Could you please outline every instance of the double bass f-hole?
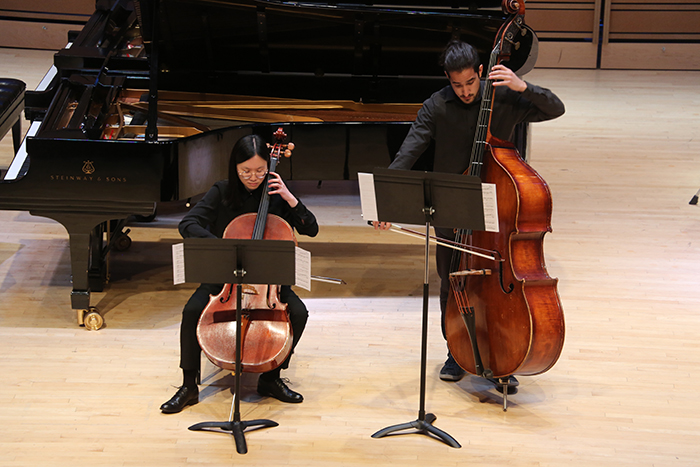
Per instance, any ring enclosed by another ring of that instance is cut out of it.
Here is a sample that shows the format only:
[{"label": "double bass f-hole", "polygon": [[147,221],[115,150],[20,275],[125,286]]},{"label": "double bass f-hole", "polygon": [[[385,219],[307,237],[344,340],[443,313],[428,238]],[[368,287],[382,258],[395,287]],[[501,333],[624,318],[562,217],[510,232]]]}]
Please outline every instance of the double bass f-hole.
[{"label": "double bass f-hole", "polygon": [[511,282],[506,289],[504,282],[504,268],[503,266],[506,261],[499,257],[502,255],[497,251],[493,251],[494,256],[498,264],[499,284],[501,289],[504,294],[509,294],[514,291],[515,285]]}]

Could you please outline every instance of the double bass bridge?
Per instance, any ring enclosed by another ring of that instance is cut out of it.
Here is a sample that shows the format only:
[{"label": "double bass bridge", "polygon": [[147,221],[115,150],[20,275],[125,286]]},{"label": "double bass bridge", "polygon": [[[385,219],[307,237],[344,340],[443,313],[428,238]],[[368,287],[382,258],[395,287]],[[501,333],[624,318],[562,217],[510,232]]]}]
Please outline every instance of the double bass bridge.
[{"label": "double bass bridge", "polygon": [[457,271],[450,273],[450,276],[478,276],[491,275],[492,272],[491,269],[467,269],[465,270]]}]

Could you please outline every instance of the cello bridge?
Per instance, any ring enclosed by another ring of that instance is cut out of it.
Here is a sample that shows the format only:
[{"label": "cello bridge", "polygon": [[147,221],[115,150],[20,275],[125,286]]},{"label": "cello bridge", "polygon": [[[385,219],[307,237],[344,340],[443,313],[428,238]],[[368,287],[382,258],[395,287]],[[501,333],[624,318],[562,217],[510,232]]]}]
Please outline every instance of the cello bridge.
[{"label": "cello bridge", "polygon": [[258,295],[258,291],[257,290],[253,285],[247,284],[242,284],[242,294]]}]

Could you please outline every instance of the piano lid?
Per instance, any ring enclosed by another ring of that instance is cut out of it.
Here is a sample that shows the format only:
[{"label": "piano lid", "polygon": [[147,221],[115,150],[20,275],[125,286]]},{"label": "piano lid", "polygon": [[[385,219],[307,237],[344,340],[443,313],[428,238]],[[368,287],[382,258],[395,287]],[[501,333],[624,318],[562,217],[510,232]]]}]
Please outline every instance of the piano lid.
[{"label": "piano lid", "polygon": [[[338,2],[259,0],[133,0],[143,36],[151,55],[153,37],[158,39],[159,89],[183,90],[313,99],[348,99],[358,102],[421,102],[444,83],[444,76],[437,57],[450,39],[457,38],[475,45],[485,63],[492,48],[495,35],[506,18],[497,1],[487,0],[429,2],[425,1]],[[152,24],[154,5],[158,5],[156,28]]]},{"label": "piano lid", "polygon": [[144,56],[142,43],[133,2],[129,0],[112,1],[108,0],[96,0],[96,10],[83,28],[76,34],[69,34],[70,45],[57,52],[54,58],[54,65],[66,75],[66,73],[91,70],[95,72],[107,67],[112,72],[123,69],[129,71],[131,75],[137,70],[147,70],[148,64]]}]

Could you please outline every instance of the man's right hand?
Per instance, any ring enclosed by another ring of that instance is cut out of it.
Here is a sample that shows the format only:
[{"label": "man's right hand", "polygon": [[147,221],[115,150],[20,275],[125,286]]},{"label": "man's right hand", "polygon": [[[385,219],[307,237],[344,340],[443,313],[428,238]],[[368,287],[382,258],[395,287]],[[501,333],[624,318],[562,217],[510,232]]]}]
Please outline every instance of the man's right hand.
[{"label": "man's right hand", "polygon": [[392,224],[387,222],[384,222],[372,221],[372,224],[375,230],[388,230],[390,229]]}]

